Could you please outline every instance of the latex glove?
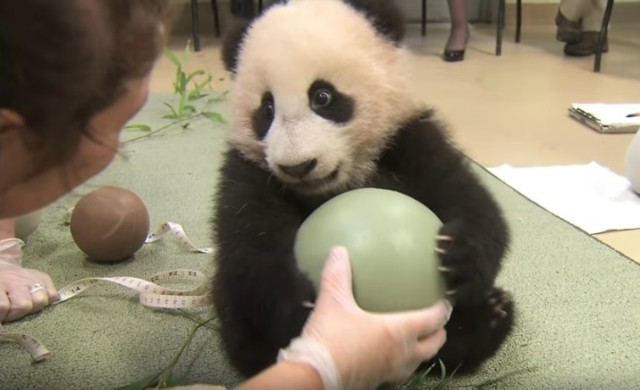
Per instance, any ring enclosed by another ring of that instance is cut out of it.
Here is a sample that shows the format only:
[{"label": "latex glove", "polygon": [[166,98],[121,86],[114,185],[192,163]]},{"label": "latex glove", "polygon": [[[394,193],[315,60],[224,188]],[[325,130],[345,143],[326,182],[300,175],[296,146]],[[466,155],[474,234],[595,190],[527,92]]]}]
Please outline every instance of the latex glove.
[{"label": "latex glove", "polygon": [[[31,313],[37,312],[56,300],[58,293],[50,277],[45,273],[35,270],[21,267],[23,241],[16,238],[0,240],[0,322],[10,322],[21,318]],[[35,284],[42,284],[45,289],[31,292]]]},{"label": "latex glove", "polygon": [[287,348],[280,351],[279,359],[310,363],[322,377],[326,389],[372,389],[383,383],[402,381],[408,379],[421,363],[435,356],[446,340],[445,325],[451,315],[451,305],[444,301],[424,310],[386,314],[375,314],[366,312],[359,308],[353,297],[351,269],[346,248],[338,247],[332,249],[322,275],[320,292],[313,311],[299,338],[293,340]]},{"label": "latex glove", "polygon": [[212,385],[202,384],[195,384],[193,385],[171,387],[169,388],[172,390],[227,390],[227,388],[223,386]]}]

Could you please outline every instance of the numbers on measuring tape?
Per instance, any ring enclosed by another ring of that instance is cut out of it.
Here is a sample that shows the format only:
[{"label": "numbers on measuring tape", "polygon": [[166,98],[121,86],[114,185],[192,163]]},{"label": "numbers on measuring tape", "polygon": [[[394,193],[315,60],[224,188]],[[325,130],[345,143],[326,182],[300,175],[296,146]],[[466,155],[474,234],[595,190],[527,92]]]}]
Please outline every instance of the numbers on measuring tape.
[{"label": "numbers on measuring tape", "polygon": [[[101,281],[113,283],[139,292],[139,302],[146,306],[168,308],[191,308],[211,305],[206,282],[206,277],[202,272],[186,269],[178,269],[164,272],[152,276],[147,280],[130,277],[109,277],[81,279],[60,289],[57,304],[65,301],[77,295]],[[156,284],[168,281],[190,281],[200,283],[192,289],[182,290],[169,288]]]}]

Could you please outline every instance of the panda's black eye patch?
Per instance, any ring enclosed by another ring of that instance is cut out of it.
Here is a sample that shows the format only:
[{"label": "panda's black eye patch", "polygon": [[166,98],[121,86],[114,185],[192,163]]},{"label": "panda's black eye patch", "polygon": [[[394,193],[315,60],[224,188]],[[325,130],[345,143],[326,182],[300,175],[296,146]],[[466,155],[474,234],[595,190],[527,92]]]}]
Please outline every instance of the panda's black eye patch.
[{"label": "panda's black eye patch", "polygon": [[309,105],[312,110],[318,115],[328,120],[338,123],[345,123],[350,121],[354,114],[355,104],[353,99],[346,95],[341,93],[329,82],[322,80],[316,80],[310,87],[308,91]]},{"label": "panda's black eye patch", "polygon": [[275,105],[273,95],[269,92],[265,92],[262,96],[260,105],[254,112],[252,116],[252,123],[254,132],[259,139],[263,139],[266,135],[273,121],[275,114]]}]

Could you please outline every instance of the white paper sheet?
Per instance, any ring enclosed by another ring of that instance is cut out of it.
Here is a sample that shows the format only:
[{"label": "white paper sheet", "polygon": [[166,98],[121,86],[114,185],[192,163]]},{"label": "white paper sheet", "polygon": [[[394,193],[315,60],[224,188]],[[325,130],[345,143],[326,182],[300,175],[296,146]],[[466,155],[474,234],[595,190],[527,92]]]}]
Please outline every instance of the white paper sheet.
[{"label": "white paper sheet", "polygon": [[585,165],[574,165],[518,168],[507,165],[489,168],[489,171],[539,205],[563,219],[591,234],[617,230],[640,229],[640,196],[633,191],[628,180],[605,167],[593,162]]},{"label": "white paper sheet", "polygon": [[[578,109],[590,114],[600,122],[607,125],[619,125],[617,126],[633,125],[640,126],[640,104],[636,103],[622,104],[592,103],[573,103],[572,106],[574,109]],[[636,115],[630,117],[627,115]]]}]

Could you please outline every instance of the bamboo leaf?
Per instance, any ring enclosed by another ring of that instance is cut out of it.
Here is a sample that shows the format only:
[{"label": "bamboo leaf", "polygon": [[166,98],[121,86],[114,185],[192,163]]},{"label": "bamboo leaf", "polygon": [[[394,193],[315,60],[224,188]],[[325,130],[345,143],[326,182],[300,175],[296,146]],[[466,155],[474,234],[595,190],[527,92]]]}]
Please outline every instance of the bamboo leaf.
[{"label": "bamboo leaf", "polygon": [[217,123],[225,124],[227,123],[223,116],[219,113],[211,111],[205,111],[201,113],[201,114],[210,120]]},{"label": "bamboo leaf", "polygon": [[124,129],[137,130],[146,132],[150,132],[152,130],[151,127],[145,124],[129,124],[125,126]]},{"label": "bamboo leaf", "polygon": [[186,76],[184,72],[180,72],[178,75],[178,80],[177,80],[179,88],[179,89],[177,92],[183,95],[186,90],[187,85]]},{"label": "bamboo leaf", "polygon": [[165,47],[164,52],[165,55],[176,67],[181,68],[182,66],[181,62],[173,51]]},{"label": "bamboo leaf", "polygon": [[226,99],[227,95],[228,95],[228,91],[224,91],[224,92],[220,94],[215,96],[211,96],[207,101],[208,104],[216,102],[219,102],[225,99]]},{"label": "bamboo leaf", "polygon": [[201,75],[205,75],[205,72],[202,70],[197,70],[187,75],[185,81],[185,85],[189,83],[195,77]]},{"label": "bamboo leaf", "polygon": [[183,53],[182,60],[183,63],[189,61],[190,57],[190,46],[191,45],[187,44]]},{"label": "bamboo leaf", "polygon": [[189,94],[188,100],[193,101],[193,100],[197,100],[206,95],[202,93],[203,89],[208,85],[212,78],[210,74],[207,79],[201,83],[200,84],[196,83],[195,84],[195,89],[191,92]]},{"label": "bamboo leaf", "polygon": [[170,109],[171,113],[170,113],[163,115],[163,118],[170,119],[176,119],[180,116],[178,114],[172,105],[166,102],[164,102],[164,105],[168,107]]},{"label": "bamboo leaf", "polygon": [[179,118],[183,118],[185,114],[185,110],[184,109],[186,102],[186,96],[183,92],[183,94],[180,94],[180,98],[178,103],[177,112],[178,113],[176,113]]},{"label": "bamboo leaf", "polygon": [[447,373],[446,368],[443,361],[440,358],[438,361],[440,366],[441,374],[441,381],[445,379],[446,379]]}]

